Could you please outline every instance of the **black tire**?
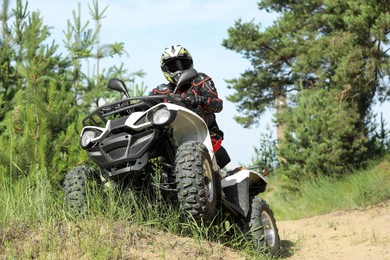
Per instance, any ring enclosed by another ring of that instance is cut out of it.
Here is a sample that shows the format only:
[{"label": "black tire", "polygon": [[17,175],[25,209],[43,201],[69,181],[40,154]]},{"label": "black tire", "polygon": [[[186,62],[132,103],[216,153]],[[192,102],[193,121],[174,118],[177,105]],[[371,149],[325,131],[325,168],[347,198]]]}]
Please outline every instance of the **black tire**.
[{"label": "black tire", "polygon": [[87,181],[88,177],[90,177],[93,170],[89,166],[81,165],[83,166],[78,166],[68,171],[65,177],[64,183],[65,201],[66,206],[68,210],[71,210],[77,213],[82,213],[86,211],[87,207],[86,195],[87,185]]},{"label": "black tire", "polygon": [[219,188],[216,182],[216,176],[212,168],[212,163],[207,148],[201,143],[194,141],[190,141],[181,145],[178,149],[176,156],[175,169],[177,189],[178,189],[178,199],[181,204],[183,212],[186,216],[191,216],[198,222],[209,222],[213,220],[216,214]]},{"label": "black tire", "polygon": [[278,229],[276,225],[276,221],[273,213],[266,201],[258,197],[254,197],[251,204],[251,208],[248,215],[247,221],[249,229],[249,235],[256,248],[262,250],[276,256],[280,249],[280,238],[278,233]]}]

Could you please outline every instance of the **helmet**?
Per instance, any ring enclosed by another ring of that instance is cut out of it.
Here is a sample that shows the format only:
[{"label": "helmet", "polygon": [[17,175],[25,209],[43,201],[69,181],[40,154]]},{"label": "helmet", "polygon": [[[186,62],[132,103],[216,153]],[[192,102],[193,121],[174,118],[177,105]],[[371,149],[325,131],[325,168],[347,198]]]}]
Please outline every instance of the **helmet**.
[{"label": "helmet", "polygon": [[168,81],[172,83],[176,83],[182,72],[193,67],[193,61],[191,56],[187,49],[186,49],[180,45],[175,45],[170,47],[166,47],[161,57],[160,65],[164,75]]}]

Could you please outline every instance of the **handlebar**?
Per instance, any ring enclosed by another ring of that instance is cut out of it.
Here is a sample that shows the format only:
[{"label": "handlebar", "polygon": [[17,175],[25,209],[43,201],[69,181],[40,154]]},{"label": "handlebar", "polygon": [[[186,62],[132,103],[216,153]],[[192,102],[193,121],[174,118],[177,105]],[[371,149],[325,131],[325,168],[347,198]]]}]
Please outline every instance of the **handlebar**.
[{"label": "handlebar", "polygon": [[184,107],[188,107],[188,103],[183,99],[179,96],[163,95],[157,95],[153,96],[142,96],[122,99],[100,107],[85,117],[82,121],[83,126],[91,125],[98,126],[102,124],[106,124],[108,120],[112,117],[118,116],[124,116],[129,115],[135,112],[144,111],[164,101],[176,104]]}]

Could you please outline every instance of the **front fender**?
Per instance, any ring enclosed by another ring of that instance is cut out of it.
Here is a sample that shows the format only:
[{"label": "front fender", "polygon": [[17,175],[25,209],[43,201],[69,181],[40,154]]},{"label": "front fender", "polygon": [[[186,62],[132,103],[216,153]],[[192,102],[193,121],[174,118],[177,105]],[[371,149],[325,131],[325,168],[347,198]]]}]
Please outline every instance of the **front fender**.
[{"label": "front fender", "polygon": [[[175,141],[175,144],[177,147],[184,143],[188,141],[197,141],[203,143],[207,148],[209,152],[211,158],[213,162],[215,162],[215,157],[211,140],[208,128],[205,122],[199,115],[192,111],[184,107],[175,104],[167,103],[162,103],[161,106],[166,106],[167,109],[176,111],[176,116],[174,120],[171,124],[173,131],[173,137]],[[216,171],[219,169],[216,163],[214,163],[214,170]]]}]

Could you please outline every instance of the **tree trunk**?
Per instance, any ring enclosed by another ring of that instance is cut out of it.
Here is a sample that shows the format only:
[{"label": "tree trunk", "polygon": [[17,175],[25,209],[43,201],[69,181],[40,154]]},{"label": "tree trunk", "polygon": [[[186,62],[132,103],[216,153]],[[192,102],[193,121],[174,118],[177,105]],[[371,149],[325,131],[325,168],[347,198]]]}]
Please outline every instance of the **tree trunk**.
[{"label": "tree trunk", "polygon": [[[281,88],[277,95],[275,95],[276,99],[275,98],[276,108],[276,113],[277,115],[281,113],[287,108],[286,95],[282,87]],[[278,123],[277,126],[277,147],[279,147],[280,142],[283,140],[284,136],[285,124],[283,123]],[[280,163],[287,163],[287,161],[285,158],[278,156],[278,159]]]},{"label": "tree trunk", "polygon": [[[275,99],[276,105],[276,113],[277,115],[281,113],[287,108],[286,95],[284,91],[279,91],[278,95],[276,95],[276,101]],[[281,123],[277,125],[277,138],[278,144],[283,138],[285,125],[282,123]]]}]

